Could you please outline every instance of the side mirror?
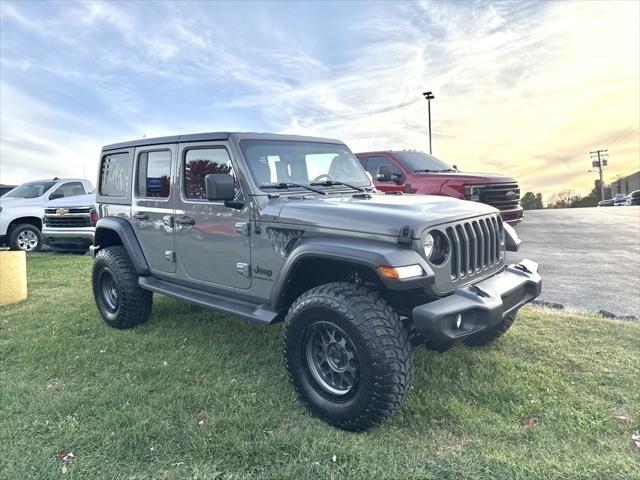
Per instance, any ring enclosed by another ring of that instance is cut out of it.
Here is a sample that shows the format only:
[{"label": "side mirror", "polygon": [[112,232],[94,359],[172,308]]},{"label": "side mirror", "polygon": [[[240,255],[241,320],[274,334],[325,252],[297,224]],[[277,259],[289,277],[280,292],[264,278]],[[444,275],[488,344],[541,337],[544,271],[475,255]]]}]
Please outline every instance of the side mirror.
[{"label": "side mirror", "polygon": [[58,199],[63,198],[65,197],[64,193],[60,193],[54,192],[49,196],[49,200],[54,200]]},{"label": "side mirror", "polygon": [[376,175],[376,179],[381,182],[388,182],[392,180],[392,176],[391,171],[389,165],[381,165],[378,170],[377,174]]},{"label": "side mirror", "polygon": [[391,178],[395,183],[400,184],[404,181],[404,176],[400,173],[392,173],[391,176]]},{"label": "side mirror", "polygon": [[226,174],[209,174],[205,176],[205,190],[206,196],[209,201],[232,201],[235,197],[235,182],[233,176]]}]

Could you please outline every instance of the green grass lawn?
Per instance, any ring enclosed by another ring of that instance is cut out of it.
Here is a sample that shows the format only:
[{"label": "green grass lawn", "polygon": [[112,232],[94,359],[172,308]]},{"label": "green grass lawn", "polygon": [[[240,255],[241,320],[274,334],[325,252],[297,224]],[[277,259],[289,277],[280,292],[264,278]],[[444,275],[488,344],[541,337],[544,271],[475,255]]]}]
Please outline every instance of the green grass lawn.
[{"label": "green grass lawn", "polygon": [[[377,429],[359,434],[340,431],[311,416],[296,398],[286,376],[281,359],[281,325],[265,328],[157,296],[149,323],[131,331],[108,329],[98,314],[91,295],[90,257],[35,253],[28,258],[29,300],[0,308],[0,478],[148,479],[351,478],[375,479],[396,478],[640,478],[640,450],[631,445],[631,434],[640,427],[640,324],[592,317],[526,309],[510,332],[489,349],[457,347],[444,354],[416,349],[414,387],[404,409]],[[62,449],[75,455],[65,474],[56,455]],[[521,426],[529,417],[532,427]]]}]

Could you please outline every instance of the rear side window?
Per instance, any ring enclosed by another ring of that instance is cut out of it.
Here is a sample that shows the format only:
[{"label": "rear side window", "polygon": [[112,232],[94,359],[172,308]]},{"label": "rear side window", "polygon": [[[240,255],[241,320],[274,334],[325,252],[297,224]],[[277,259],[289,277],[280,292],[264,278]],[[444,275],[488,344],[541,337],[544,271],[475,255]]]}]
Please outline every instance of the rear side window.
[{"label": "rear side window", "polygon": [[100,173],[100,194],[109,197],[127,197],[129,189],[129,152],[106,155],[103,158]]},{"label": "rear side window", "polygon": [[206,199],[205,184],[205,177],[209,174],[229,174],[235,177],[230,157],[226,149],[222,147],[217,148],[191,149],[186,151],[184,165],[184,191],[186,199]]},{"label": "rear side window", "polygon": [[168,198],[170,191],[171,155],[169,150],[162,151],[154,151],[141,153],[138,158],[138,170],[137,193],[138,197],[155,198]]}]

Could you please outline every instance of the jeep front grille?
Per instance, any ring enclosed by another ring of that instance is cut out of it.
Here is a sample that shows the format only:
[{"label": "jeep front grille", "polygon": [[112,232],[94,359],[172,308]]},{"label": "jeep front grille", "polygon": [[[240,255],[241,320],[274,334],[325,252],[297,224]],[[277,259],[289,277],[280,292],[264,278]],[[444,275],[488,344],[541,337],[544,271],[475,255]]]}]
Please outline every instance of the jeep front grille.
[{"label": "jeep front grille", "polygon": [[517,183],[501,183],[484,186],[480,191],[480,201],[490,205],[500,210],[510,210],[518,207],[520,199],[520,190]]},{"label": "jeep front grille", "polygon": [[501,241],[503,233],[502,219],[498,216],[489,216],[487,217],[465,221],[446,227],[445,232],[449,241],[450,255],[450,264],[451,280],[456,280],[472,276],[492,267],[501,262],[503,255],[501,248]]}]

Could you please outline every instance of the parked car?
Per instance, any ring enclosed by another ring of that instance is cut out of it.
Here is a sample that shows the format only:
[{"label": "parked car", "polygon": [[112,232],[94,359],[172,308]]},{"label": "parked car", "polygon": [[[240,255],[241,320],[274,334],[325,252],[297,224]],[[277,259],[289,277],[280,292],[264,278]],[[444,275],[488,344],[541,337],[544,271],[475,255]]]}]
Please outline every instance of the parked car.
[{"label": "parked car", "polygon": [[95,193],[85,195],[68,197],[48,202],[45,207],[42,232],[45,244],[55,249],[87,251],[88,247],[93,244],[95,227],[97,220],[97,214],[95,206]]},{"label": "parked car", "polygon": [[431,155],[422,152],[405,150],[403,151],[380,151],[356,153],[357,157],[373,178],[376,188],[385,192],[396,192],[439,195],[485,203],[499,209],[503,220],[511,224],[517,224],[522,220],[523,210],[520,204],[520,190],[517,181],[513,178],[498,174],[460,172],[457,168]]},{"label": "parked car", "polygon": [[598,202],[598,207],[609,207],[613,206],[613,199],[606,199]]},{"label": "parked car", "polygon": [[640,205],[640,190],[636,190],[632,191],[628,196],[627,194],[627,205]]},{"label": "parked car", "polygon": [[627,199],[624,193],[617,193],[613,199],[613,206],[625,206],[627,203]]},{"label": "parked car", "polygon": [[542,286],[537,264],[528,260],[505,266],[505,250],[517,250],[519,241],[513,229],[502,221],[498,210],[485,204],[438,196],[384,194],[376,191],[365,171],[346,145],[337,140],[272,134],[208,133],[131,141],[103,147],[99,169],[101,173],[96,198],[99,219],[96,227],[92,278],[94,299],[105,322],[114,328],[131,328],[148,321],[154,292],[266,325],[284,320],[284,360],[295,390],[310,410],[329,423],[348,430],[367,430],[398,410],[412,388],[412,345],[422,344],[443,351],[458,341],[473,345],[487,345],[509,329],[521,307],[538,296]]},{"label": "parked car", "polygon": [[15,185],[12,185],[0,184],[0,197],[12,190],[14,187],[15,189]]},{"label": "parked car", "polygon": [[56,178],[49,180],[42,180],[25,183],[15,188],[0,198],[0,243],[5,243],[13,250],[36,251],[40,250],[43,244],[42,229],[42,220],[45,203],[50,200],[77,195],[84,195],[88,192],[93,190],[91,183],[83,179],[61,179]]}]

